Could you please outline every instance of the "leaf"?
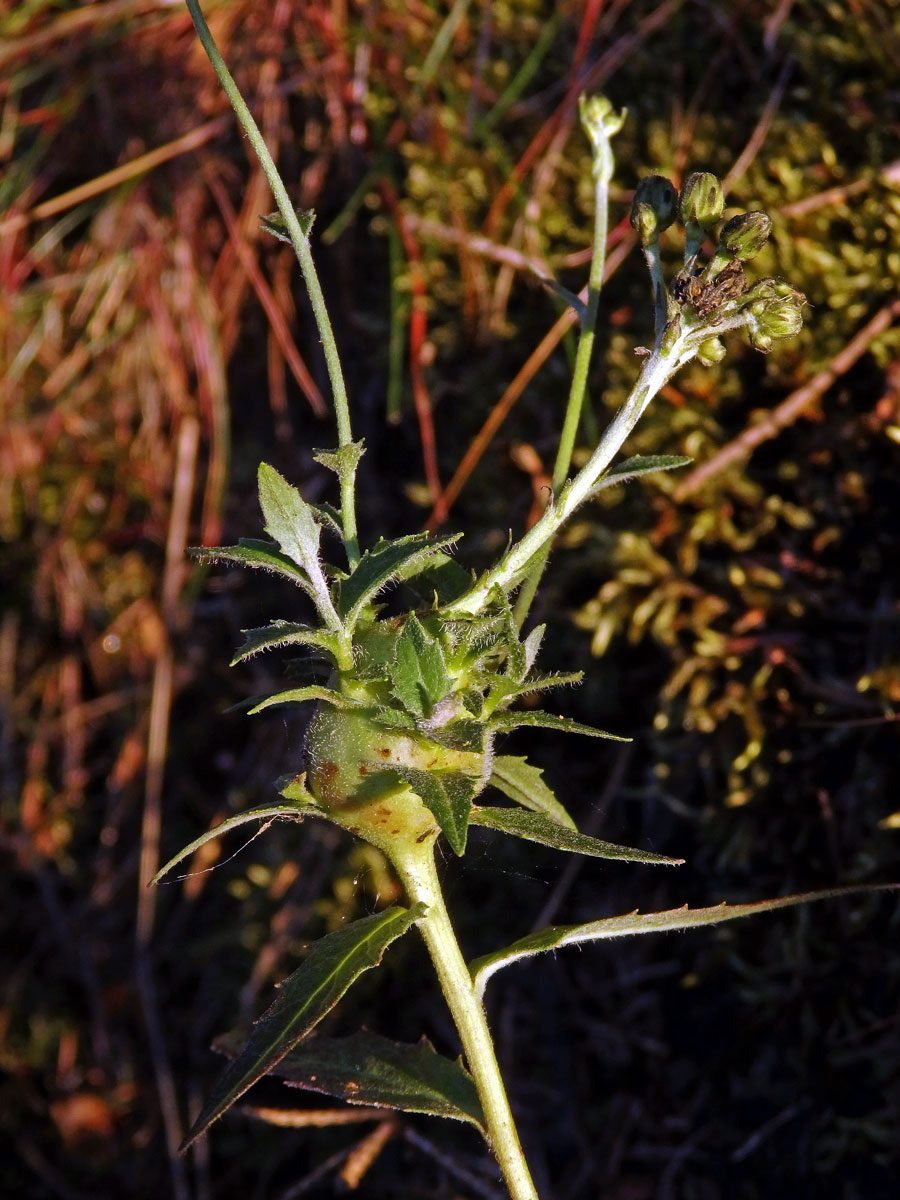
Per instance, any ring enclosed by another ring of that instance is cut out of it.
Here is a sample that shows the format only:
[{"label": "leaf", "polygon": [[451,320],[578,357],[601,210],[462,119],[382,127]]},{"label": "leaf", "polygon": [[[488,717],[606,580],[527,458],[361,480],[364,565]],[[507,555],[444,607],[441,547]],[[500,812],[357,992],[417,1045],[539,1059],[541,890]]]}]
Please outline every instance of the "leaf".
[{"label": "leaf", "polygon": [[309,505],[302,498],[298,490],[287,482],[276,470],[267,464],[261,463],[258,470],[259,500],[266,523],[266,530],[277,542],[284,553],[306,572],[310,584],[312,597],[324,620],[332,628],[340,627],[340,622],[334,609],[319,558],[320,528]]},{"label": "leaf", "polygon": [[499,708],[505,709],[512,700],[520,696],[535,693],[557,687],[573,685],[581,682],[584,672],[579,671],[564,674],[560,673],[537,677],[518,683],[504,675],[496,676],[491,684],[485,710],[489,715]]},{"label": "leaf", "polygon": [[292,803],[263,806],[249,810],[228,818],[187,845],[158,870],[148,886],[155,885],[174,867],[208,842],[246,823],[253,821],[268,821],[282,819],[301,821],[305,815],[324,815],[309,794],[304,789],[296,789],[290,797]]},{"label": "leaf", "polygon": [[681,865],[685,861],[612,843],[583,834],[559,823],[543,813],[529,812],[508,808],[473,807],[468,822],[564,851],[595,857],[665,865]]},{"label": "leaf", "polygon": [[365,452],[364,440],[350,442],[334,450],[313,450],[313,459],[336,474],[340,482],[342,491],[345,485],[353,487],[359,463]]},{"label": "leaf", "polygon": [[591,491],[592,496],[607,488],[630,481],[641,476],[687,466],[694,460],[689,457],[664,455],[654,456],[639,456],[632,457],[603,475]]},{"label": "leaf", "polygon": [[366,1031],[338,1039],[315,1038],[297,1047],[280,1061],[273,1073],[291,1085],[342,1099],[352,1104],[371,1105],[468,1121],[483,1132],[484,1118],[473,1079],[459,1062],[439,1055],[425,1039],[416,1044],[402,1044]]},{"label": "leaf", "polygon": [[360,974],[379,963],[385,949],[423,915],[426,906],[420,903],[408,909],[397,906],[351,923],[314,943],[304,963],[282,983],[276,1000],[254,1025],[249,1040],[241,1053],[226,1069],[181,1147],[182,1153],[256,1081],[272,1069],[333,1007]]},{"label": "leaf", "polygon": [[286,577],[309,592],[311,585],[306,573],[297,567],[295,563],[277,550],[275,544],[255,539],[240,539],[238,546],[228,547],[191,547],[187,551],[191,556],[202,560],[207,559],[216,562],[223,562],[263,570]]},{"label": "leaf", "polygon": [[254,715],[270,707],[287,703],[301,703],[314,700],[326,702],[339,709],[358,709],[366,706],[330,688],[320,685],[309,685],[304,687],[287,690],[268,697],[258,703],[252,708],[248,710],[249,715]]},{"label": "leaf", "polygon": [[451,691],[452,683],[448,675],[440,643],[428,635],[413,612],[407,619],[396,645],[395,659],[387,665],[394,693],[408,711],[420,719],[430,717],[435,704]]},{"label": "leaf", "polygon": [[647,914],[637,912],[574,926],[547,927],[504,948],[470,963],[470,971],[478,993],[482,996],[487,981],[493,973],[515,961],[567,945],[637,934],[686,929],[699,926],[710,925],[811,902],[867,893],[900,889],[900,884],[866,885],[821,890],[754,902],[729,905],[724,902],[711,907],[691,909],[686,905],[680,908]]},{"label": "leaf", "polygon": [[579,322],[583,324],[588,309],[578,295],[551,278],[539,276],[541,283],[549,290],[555,293],[564,300],[566,304],[573,308],[577,315]]},{"label": "leaf", "polygon": [[[282,242],[292,244],[285,220],[281,212],[277,211],[260,217],[259,222],[260,228]],[[314,210],[294,209],[304,237],[308,239],[316,215]]]},{"label": "leaf", "polygon": [[277,620],[266,626],[242,631],[246,639],[229,664],[233,666],[260,652],[273,648],[290,645],[300,645],[316,647],[325,651],[335,660],[339,654],[339,640],[330,632],[280,620]]},{"label": "leaf", "polygon": [[314,516],[322,527],[342,540],[343,534],[340,511],[327,502],[310,503],[309,506]]},{"label": "leaf", "polygon": [[546,624],[541,624],[534,628],[524,640],[523,645],[526,661],[526,672],[531,670],[537,657],[546,629]]},{"label": "leaf", "polygon": [[489,727],[493,732],[507,732],[521,726],[530,726],[556,730],[562,732],[575,733],[622,742],[630,742],[632,739],[611,734],[580,723],[568,718],[538,710],[533,711],[519,711],[491,716]]},{"label": "leaf", "polygon": [[532,765],[523,757],[498,755],[493,758],[489,782],[515,802],[532,811],[543,813],[560,825],[576,831],[575,822],[544,780],[541,769]]},{"label": "leaf", "polygon": [[480,786],[480,780],[476,780],[462,772],[446,770],[427,770],[403,766],[381,773],[402,778],[420,798],[434,816],[455,853],[461,857],[465,850],[469,820],[473,800]]},{"label": "leaf", "polygon": [[395,540],[382,540],[372,551],[366,551],[348,579],[342,582],[338,604],[338,610],[348,630],[354,627],[365,605],[392,582],[410,579],[424,569],[435,555],[458,540],[460,535],[454,535],[435,541],[426,534],[414,534]]}]

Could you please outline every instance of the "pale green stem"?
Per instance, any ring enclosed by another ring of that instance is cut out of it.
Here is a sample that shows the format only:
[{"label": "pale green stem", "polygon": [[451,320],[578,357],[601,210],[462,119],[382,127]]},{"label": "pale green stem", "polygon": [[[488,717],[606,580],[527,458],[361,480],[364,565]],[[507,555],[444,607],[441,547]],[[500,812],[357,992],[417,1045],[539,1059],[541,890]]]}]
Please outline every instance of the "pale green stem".
[{"label": "pale green stem", "polygon": [[[557,453],[552,480],[552,491],[554,498],[567,480],[586,393],[590,363],[594,344],[596,324],[605,266],[608,230],[608,192],[613,170],[612,153],[607,140],[605,144],[606,155],[598,157],[595,167],[595,218],[592,255],[586,307],[582,320],[564,424]],[[549,543],[538,557],[522,587],[515,604],[515,620],[520,629],[524,623],[546,566],[550,551]]]},{"label": "pale green stem", "polygon": [[504,555],[500,562],[486,572],[469,591],[443,609],[448,616],[464,613],[475,614],[482,610],[496,588],[505,593],[527,574],[531,563],[582,503],[589,499],[594,488],[654,397],[676,371],[696,354],[697,335],[683,332],[675,334],[666,333],[646,363],[630,395],[606,430],[589,461],[564,489],[529,532]]},{"label": "pale green stem", "polygon": [[500,1167],[512,1200],[539,1200],[525,1159],[508,1101],[484,1011],[458,944],[445,904],[435,866],[433,843],[417,847],[410,853],[393,860],[411,902],[422,901],[427,905],[427,913],[416,923],[434,964],[446,1000],[457,1028],[468,1065],[477,1089],[485,1118],[487,1139]]},{"label": "pale green stem", "polygon": [[651,279],[654,303],[655,337],[658,344],[664,330],[668,315],[668,293],[662,267],[659,241],[657,237],[642,246],[644,257]]},{"label": "pale green stem", "polygon": [[[299,262],[319,332],[331,384],[338,429],[339,444],[343,446],[352,442],[352,436],[348,402],[336,343],[307,238],[265,142],[216,45],[197,0],[187,0],[187,6],[200,40],[263,169]],[[341,479],[341,509],[344,542],[349,564],[354,567],[359,560],[353,477]]]}]

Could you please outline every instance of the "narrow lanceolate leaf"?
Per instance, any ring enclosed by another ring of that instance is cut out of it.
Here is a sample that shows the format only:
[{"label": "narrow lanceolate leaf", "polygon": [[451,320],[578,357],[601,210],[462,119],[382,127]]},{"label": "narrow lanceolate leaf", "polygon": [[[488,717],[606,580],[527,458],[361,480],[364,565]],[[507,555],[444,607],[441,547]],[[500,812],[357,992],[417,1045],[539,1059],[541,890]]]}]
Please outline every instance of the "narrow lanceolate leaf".
[{"label": "narrow lanceolate leaf", "polygon": [[544,780],[542,771],[528,762],[524,757],[495,755],[492,761],[490,783],[515,802],[534,812],[543,813],[558,825],[577,830],[575,822]]},{"label": "narrow lanceolate leaf", "polygon": [[499,708],[505,708],[517,697],[555,688],[580,683],[583,677],[583,672],[579,672],[549,674],[518,683],[504,675],[496,676],[490,688],[485,710],[490,713]]},{"label": "narrow lanceolate leaf", "polygon": [[336,659],[340,652],[339,641],[335,635],[327,631],[285,621],[277,620],[267,626],[243,631],[246,639],[229,664],[233,666],[265,650],[290,645],[299,645],[311,647],[326,652],[331,659]]},{"label": "narrow lanceolate leaf", "polygon": [[414,534],[395,540],[383,540],[372,550],[365,553],[348,579],[342,582],[338,604],[338,609],[348,630],[354,627],[364,606],[392,582],[400,582],[413,577],[424,569],[438,553],[454,543],[460,535],[454,535],[435,541],[426,534]]},{"label": "narrow lanceolate leaf", "polygon": [[576,733],[621,742],[631,742],[630,738],[617,736],[580,723],[568,718],[540,710],[507,712],[494,715],[489,722],[490,729],[495,732],[507,732],[521,726],[529,726],[550,729],[560,732]]},{"label": "narrow lanceolate leaf", "polygon": [[434,816],[455,853],[460,856],[464,853],[472,804],[480,783],[460,771],[436,770],[429,771],[410,767],[400,767],[384,773],[400,777],[406,781]]},{"label": "narrow lanceolate leaf", "polygon": [[407,619],[396,646],[396,656],[388,666],[393,691],[408,712],[420,718],[430,717],[435,704],[446,696],[452,686],[439,642],[428,635],[413,612]]},{"label": "narrow lanceolate leaf", "polygon": [[289,703],[301,703],[311,701],[323,701],[339,709],[351,709],[365,707],[358,702],[330,688],[320,685],[310,685],[287,690],[268,697],[261,701],[249,710],[249,715],[253,715],[273,706]]},{"label": "narrow lanceolate leaf", "polygon": [[246,1046],[221,1076],[214,1091],[181,1147],[183,1152],[256,1081],[271,1070],[332,1008],[360,974],[379,963],[385,949],[423,915],[426,906],[417,904],[409,909],[396,906],[348,925],[316,942],[302,966],[285,980],[274,1003],[255,1024]]},{"label": "narrow lanceolate leaf", "polygon": [[287,482],[276,470],[267,464],[261,463],[258,471],[259,499],[266,523],[266,530],[276,541],[284,553],[304,570],[309,580],[314,601],[327,625],[333,628],[339,627],[340,623],[334,609],[319,558],[320,528],[309,505],[302,498],[298,490]]},{"label": "narrow lanceolate leaf", "polygon": [[196,839],[171,858],[156,874],[150,882],[151,885],[158,883],[169,871],[186,858],[190,856],[208,842],[246,823],[255,821],[290,820],[300,821],[306,815],[319,815],[321,811],[308,794],[296,792],[289,803],[264,806],[245,811],[225,820]]},{"label": "narrow lanceolate leaf", "polygon": [[468,822],[561,850],[594,857],[664,865],[682,865],[685,860],[672,858],[608,842],[585,835],[560,824],[544,814],[507,808],[473,807]]},{"label": "narrow lanceolate leaf", "polygon": [[583,323],[587,310],[586,306],[579,296],[553,279],[541,276],[541,281],[549,290],[555,293],[576,312],[580,323]]},{"label": "narrow lanceolate leaf", "polygon": [[292,1085],[345,1100],[352,1104],[377,1106],[468,1121],[483,1131],[484,1118],[473,1079],[459,1062],[440,1056],[426,1040],[413,1044],[397,1043],[370,1032],[361,1032],[342,1039],[315,1038],[295,1048],[277,1066],[272,1073]]},{"label": "narrow lanceolate leaf", "polygon": [[[291,240],[284,217],[279,210],[259,218],[260,228],[279,240],[291,244]],[[315,210],[296,209],[295,211],[304,237],[308,238],[315,219]]]},{"label": "narrow lanceolate leaf", "polygon": [[187,550],[190,555],[199,559],[233,564],[267,571],[285,577],[310,593],[311,586],[308,576],[290,559],[279,551],[274,543],[253,539],[240,539],[238,546],[228,547],[192,547]]},{"label": "narrow lanceolate leaf", "polygon": [[480,996],[491,974],[519,960],[567,945],[637,934],[677,930],[714,924],[822,900],[900,889],[900,884],[889,884],[825,889],[755,902],[729,905],[724,903],[704,908],[691,909],[687,906],[662,912],[643,914],[637,912],[574,926],[548,927],[524,938],[503,949],[474,961],[470,965],[470,970]]},{"label": "narrow lanceolate leaf", "polygon": [[606,473],[598,482],[592,490],[592,495],[610,487],[625,483],[644,475],[678,468],[689,465],[693,461],[690,457],[665,455],[653,456],[642,456],[638,455],[630,458]]}]

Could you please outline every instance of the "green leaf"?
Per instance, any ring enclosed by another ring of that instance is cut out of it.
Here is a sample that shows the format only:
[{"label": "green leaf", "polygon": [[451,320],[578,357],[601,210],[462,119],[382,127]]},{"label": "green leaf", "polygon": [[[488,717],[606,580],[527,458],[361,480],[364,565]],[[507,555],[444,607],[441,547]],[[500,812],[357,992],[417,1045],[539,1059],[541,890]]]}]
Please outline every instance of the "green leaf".
[{"label": "green leaf", "polygon": [[265,698],[248,711],[250,715],[254,715],[270,707],[287,703],[301,703],[309,701],[323,701],[339,709],[359,709],[366,706],[330,688],[320,685],[309,685],[303,687],[287,690]]},{"label": "green leaf", "polygon": [[439,552],[457,541],[460,535],[454,535],[435,541],[426,534],[415,534],[394,540],[382,540],[372,551],[366,551],[348,579],[341,583],[338,609],[348,631],[354,627],[365,605],[392,582],[399,582],[413,577],[422,571]]},{"label": "green leaf", "polygon": [[396,906],[354,922],[314,943],[304,963],[282,983],[276,1000],[254,1025],[249,1040],[240,1055],[228,1066],[181,1147],[182,1153],[255,1082],[272,1069],[332,1008],[361,973],[377,965],[387,947],[423,915],[426,906],[420,903],[409,909]]},{"label": "green leaf", "polygon": [[483,1132],[484,1118],[473,1079],[460,1063],[439,1055],[425,1039],[417,1044],[402,1044],[366,1031],[338,1039],[317,1037],[297,1047],[281,1060],[272,1073],[291,1085],[345,1100],[352,1104],[371,1105],[468,1121]]},{"label": "green leaf", "polygon": [[275,544],[255,539],[240,539],[238,546],[228,547],[192,547],[187,550],[191,556],[203,560],[228,563],[267,571],[287,578],[308,592],[311,590],[310,582],[305,572],[298,568],[294,562],[277,550]]},{"label": "green leaf", "polygon": [[690,457],[662,455],[654,456],[644,456],[638,455],[628,459],[602,476],[591,492],[592,496],[607,488],[628,482],[643,475],[674,469],[689,465],[693,461]]},{"label": "green leaf", "polygon": [[455,853],[460,856],[465,852],[468,824],[474,798],[480,788],[480,781],[459,771],[441,770],[430,770],[401,766],[379,774],[398,776],[407,782],[434,816]]},{"label": "green leaf", "polygon": [[473,807],[468,822],[561,850],[606,859],[616,859],[662,865],[682,865],[684,861],[612,843],[585,835],[560,824],[545,814],[508,808]]},{"label": "green leaf", "polygon": [[704,908],[691,909],[686,905],[677,909],[645,914],[635,912],[579,925],[548,927],[524,938],[503,949],[473,961],[470,965],[470,971],[478,993],[482,996],[488,979],[498,970],[518,960],[567,945],[637,934],[676,930],[715,924],[767,912],[817,901],[867,893],[900,889],[900,884],[868,885],[819,890],[755,902],[729,905],[724,903]]},{"label": "green leaf", "polygon": [[308,578],[313,600],[326,623],[332,628],[340,627],[340,623],[333,606],[319,558],[320,528],[309,505],[302,498],[298,490],[287,482],[276,470],[267,464],[261,463],[258,471],[259,499],[266,523],[266,530],[277,542],[284,553],[304,570]]},{"label": "green leaf", "polygon": [[314,516],[321,526],[340,539],[343,540],[343,531],[340,511],[330,504],[325,502],[315,503],[310,503],[309,506]]},{"label": "green leaf", "polygon": [[493,758],[489,782],[515,802],[532,811],[544,814],[560,825],[576,831],[575,822],[543,779],[542,770],[532,765],[523,757],[498,755]]},{"label": "green leaf", "polygon": [[339,656],[339,640],[330,632],[280,620],[276,620],[267,626],[243,631],[246,640],[236,653],[230,665],[234,666],[258,653],[270,649],[290,645],[301,645],[315,647],[328,653],[333,660]]},{"label": "green leaf", "polygon": [[307,815],[323,815],[322,811],[305,789],[296,788],[290,798],[293,803],[262,806],[238,814],[225,820],[190,843],[169,860],[155,875],[148,886],[156,884],[176,865],[191,855],[208,842],[244,824],[254,821],[291,820],[300,821]]},{"label": "green leaf", "polygon": [[350,442],[334,450],[313,450],[313,457],[318,463],[336,474],[342,487],[346,484],[353,486],[359,463],[365,452],[365,443],[361,440],[354,442]]},{"label": "green leaf", "polygon": [[430,717],[435,704],[451,691],[452,683],[448,675],[440,643],[428,635],[413,612],[406,620],[401,635],[397,640],[395,658],[387,665],[393,692],[407,710],[418,718]]},{"label": "green leaf", "polygon": [[519,711],[495,715],[490,719],[489,728],[495,732],[507,732],[521,726],[529,726],[550,729],[562,732],[575,733],[622,742],[631,742],[630,738],[617,736],[580,723],[568,718],[538,710],[533,711]]},{"label": "green leaf", "polygon": [[579,671],[565,674],[560,673],[537,677],[518,683],[504,675],[496,676],[490,687],[485,710],[489,715],[499,708],[506,708],[511,701],[517,697],[550,689],[580,683],[583,677],[583,672]]},{"label": "green leaf", "polygon": [[[285,220],[279,210],[259,218],[260,228],[282,242],[292,244]],[[304,237],[308,239],[316,215],[314,210],[295,209],[296,214]]]},{"label": "green leaf", "polygon": [[533,629],[526,638],[523,643],[527,665],[526,670],[530,671],[536,660],[546,629],[546,624],[541,624]]},{"label": "green leaf", "polygon": [[568,305],[573,308],[578,318],[579,322],[583,324],[587,311],[587,307],[577,294],[551,278],[540,276],[540,281],[546,288],[559,296]]}]

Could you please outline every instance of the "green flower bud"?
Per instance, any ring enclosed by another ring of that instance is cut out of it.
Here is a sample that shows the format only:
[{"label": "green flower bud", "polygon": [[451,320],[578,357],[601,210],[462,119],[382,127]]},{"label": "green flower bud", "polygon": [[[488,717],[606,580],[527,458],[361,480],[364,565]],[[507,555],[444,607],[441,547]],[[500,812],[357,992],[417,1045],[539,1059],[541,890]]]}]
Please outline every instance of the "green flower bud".
[{"label": "green flower bud", "polygon": [[630,219],[631,224],[640,237],[642,244],[647,244],[657,239],[660,233],[672,224],[676,215],[678,198],[676,190],[670,181],[664,177],[656,175],[643,179],[636,190],[632,204]]},{"label": "green flower bud", "polygon": [[695,224],[705,228],[714,224],[720,219],[724,208],[724,198],[721,184],[716,176],[708,172],[695,172],[688,177],[683,186],[679,200],[679,217],[684,225]]},{"label": "green flower bud", "polygon": [[782,281],[770,279],[761,282],[748,294],[749,300],[746,309],[746,326],[751,343],[756,348],[768,353],[774,341],[795,336],[803,325],[802,306],[806,298]]},{"label": "green flower bud", "polygon": [[758,255],[767,242],[772,230],[772,222],[765,212],[753,211],[734,216],[724,225],[720,234],[719,249],[740,261],[749,261]]},{"label": "green flower bud", "polygon": [[707,366],[713,365],[721,361],[725,357],[726,349],[720,338],[710,338],[704,342],[699,346],[697,356],[698,360],[702,365]]}]

